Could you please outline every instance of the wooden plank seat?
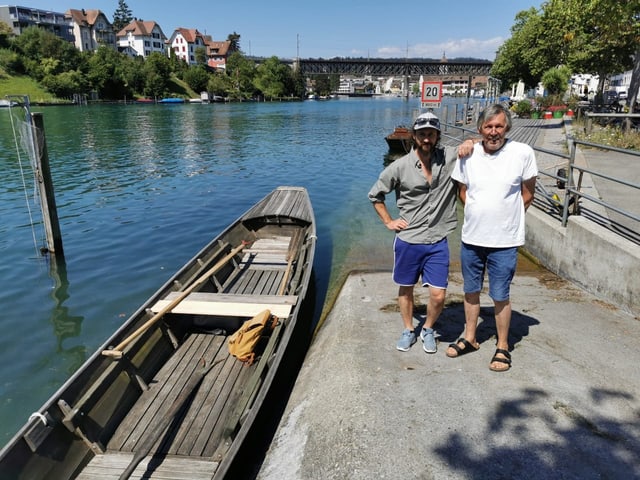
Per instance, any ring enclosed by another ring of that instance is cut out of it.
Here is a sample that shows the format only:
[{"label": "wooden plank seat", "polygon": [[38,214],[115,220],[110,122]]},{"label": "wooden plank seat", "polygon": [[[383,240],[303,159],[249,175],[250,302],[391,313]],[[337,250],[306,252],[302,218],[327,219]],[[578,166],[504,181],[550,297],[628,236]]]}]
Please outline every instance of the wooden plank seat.
[{"label": "wooden plank seat", "polygon": [[[192,292],[172,310],[172,313],[181,314],[229,316],[252,317],[267,309],[274,315],[281,318],[287,318],[297,301],[297,296],[293,295],[241,295],[200,292]],[[180,292],[171,292],[166,298],[158,301],[150,308],[154,313],[161,310],[180,294]]]}]

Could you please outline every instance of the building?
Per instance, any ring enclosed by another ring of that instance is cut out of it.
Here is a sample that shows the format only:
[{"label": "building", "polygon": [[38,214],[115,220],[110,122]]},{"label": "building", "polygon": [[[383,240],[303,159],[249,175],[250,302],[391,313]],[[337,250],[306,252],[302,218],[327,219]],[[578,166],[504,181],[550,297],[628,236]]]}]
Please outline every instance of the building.
[{"label": "building", "polygon": [[102,45],[116,49],[116,39],[112,24],[100,10],[85,10],[69,9],[66,14],[71,20],[76,48],[81,51],[95,51]]},{"label": "building", "polygon": [[129,55],[147,57],[152,53],[156,52],[166,55],[166,43],[167,39],[159,25],[154,21],[146,21],[134,20],[116,34],[116,38],[118,50]]},{"label": "building", "polygon": [[9,6],[5,5],[0,7],[0,19],[11,27],[15,35],[20,35],[26,28],[34,26],[47,30],[64,40],[74,43],[74,36],[71,18],[67,14],[46,10],[17,6]]},{"label": "building", "polygon": [[229,51],[231,45],[231,41],[215,41],[209,36],[205,37],[207,49],[207,65],[211,68],[217,70],[225,70],[227,58],[230,52]]},{"label": "building", "polygon": [[177,28],[166,43],[169,45],[168,54],[169,56],[173,51],[176,57],[190,64],[197,64],[195,53],[198,48],[204,48],[207,55],[207,42],[205,36],[196,29]]}]

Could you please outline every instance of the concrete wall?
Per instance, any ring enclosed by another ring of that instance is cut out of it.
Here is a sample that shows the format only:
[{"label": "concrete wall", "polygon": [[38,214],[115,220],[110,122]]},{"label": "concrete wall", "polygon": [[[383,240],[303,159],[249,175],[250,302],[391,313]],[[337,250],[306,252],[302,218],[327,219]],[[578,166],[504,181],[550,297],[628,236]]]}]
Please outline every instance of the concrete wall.
[{"label": "concrete wall", "polygon": [[640,315],[640,246],[624,239],[602,227],[580,216],[570,217],[566,228],[562,227],[559,222],[533,206],[527,212],[526,250],[539,260],[549,270],[581,286],[589,292],[636,315]]}]

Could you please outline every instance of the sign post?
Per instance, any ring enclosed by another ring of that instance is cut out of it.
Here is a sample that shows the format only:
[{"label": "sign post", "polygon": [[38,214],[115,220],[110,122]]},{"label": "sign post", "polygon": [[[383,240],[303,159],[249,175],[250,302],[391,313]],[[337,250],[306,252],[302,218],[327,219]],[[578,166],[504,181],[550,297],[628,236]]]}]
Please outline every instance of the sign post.
[{"label": "sign post", "polygon": [[440,108],[442,99],[442,81],[424,81],[421,86],[421,104],[422,108]]}]

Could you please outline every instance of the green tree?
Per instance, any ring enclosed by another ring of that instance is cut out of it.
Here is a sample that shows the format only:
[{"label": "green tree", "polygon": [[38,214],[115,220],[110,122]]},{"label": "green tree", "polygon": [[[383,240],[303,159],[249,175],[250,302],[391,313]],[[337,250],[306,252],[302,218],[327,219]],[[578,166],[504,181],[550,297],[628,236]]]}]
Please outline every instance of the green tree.
[{"label": "green tree", "polygon": [[133,14],[131,10],[125,1],[126,0],[118,0],[118,6],[113,15],[113,20],[112,24],[115,32],[119,32],[133,20]]},{"label": "green tree", "polygon": [[190,88],[196,92],[200,92],[207,91],[208,84],[209,80],[209,74],[204,66],[200,65],[196,65],[190,67],[183,75],[183,79],[187,84]]},{"label": "green tree", "polygon": [[234,31],[233,33],[228,35],[227,39],[230,43],[229,49],[228,50],[229,54],[240,51],[240,41],[241,35],[237,33]]},{"label": "green tree", "polygon": [[153,98],[165,96],[169,90],[169,82],[171,74],[171,64],[170,59],[158,52],[152,52],[145,61],[144,70],[146,80],[144,90],[145,95]]},{"label": "green tree", "polygon": [[197,47],[194,52],[194,54],[197,65],[203,66],[207,65],[207,51],[205,47]]},{"label": "green tree", "polygon": [[14,33],[10,25],[3,21],[0,21],[0,48],[5,48],[9,47],[11,38],[14,38]]},{"label": "green tree", "polygon": [[70,97],[75,94],[82,93],[88,93],[88,85],[86,77],[84,74],[76,70],[76,71],[63,72],[59,74],[46,75],[41,82],[44,87],[51,93],[57,97],[63,98],[66,97]]},{"label": "green tree", "polygon": [[233,87],[229,94],[230,97],[238,99],[244,99],[253,97],[255,92],[253,84],[253,78],[255,74],[255,64],[244,56],[241,52],[233,52],[227,59],[225,71],[230,78]]},{"label": "green tree", "polygon": [[207,88],[208,92],[214,95],[225,97],[229,96],[231,91],[233,90],[233,86],[231,80],[231,78],[224,73],[216,72],[209,77]]},{"label": "green tree", "polygon": [[262,63],[257,67],[253,81],[254,87],[262,93],[267,98],[279,98],[285,96],[293,91],[293,85],[290,67],[282,63],[276,56],[272,56]]},{"label": "green tree", "polygon": [[[538,60],[535,55],[530,54],[531,47],[536,41],[542,28],[540,15],[534,7],[528,10],[519,12],[516,16],[515,23],[511,28],[512,35],[498,50],[497,55],[491,70],[491,75],[500,79],[504,85],[510,85],[516,83],[521,79],[529,88],[536,85],[543,71],[547,69],[535,66]],[[538,73],[537,68],[541,68]]]},{"label": "green tree", "polygon": [[571,77],[571,71],[565,66],[553,68],[546,71],[543,75],[541,80],[548,93],[551,95],[562,95],[568,88],[569,84],[569,80]]},{"label": "green tree", "polygon": [[89,83],[94,90],[98,92],[101,98],[108,99],[121,99],[128,96],[132,96],[132,92],[129,88],[124,75],[124,60],[125,56],[110,48],[105,46],[100,46],[96,52],[89,58],[89,70],[88,77]]},{"label": "green tree", "polygon": [[534,8],[517,13],[511,36],[500,48],[492,69],[492,76],[500,78],[505,84],[513,83],[521,77],[528,86],[534,86],[546,71],[560,65],[565,65],[573,72],[599,74],[601,91],[605,79],[609,74],[619,73],[632,67],[632,61],[640,36],[640,0],[632,0],[621,2],[617,0],[549,0],[543,3],[540,12]]},{"label": "green tree", "polygon": [[46,75],[75,70],[82,66],[82,55],[71,43],[65,41],[48,31],[35,27],[29,27],[12,41],[12,47],[21,55],[26,74],[39,81]]}]

